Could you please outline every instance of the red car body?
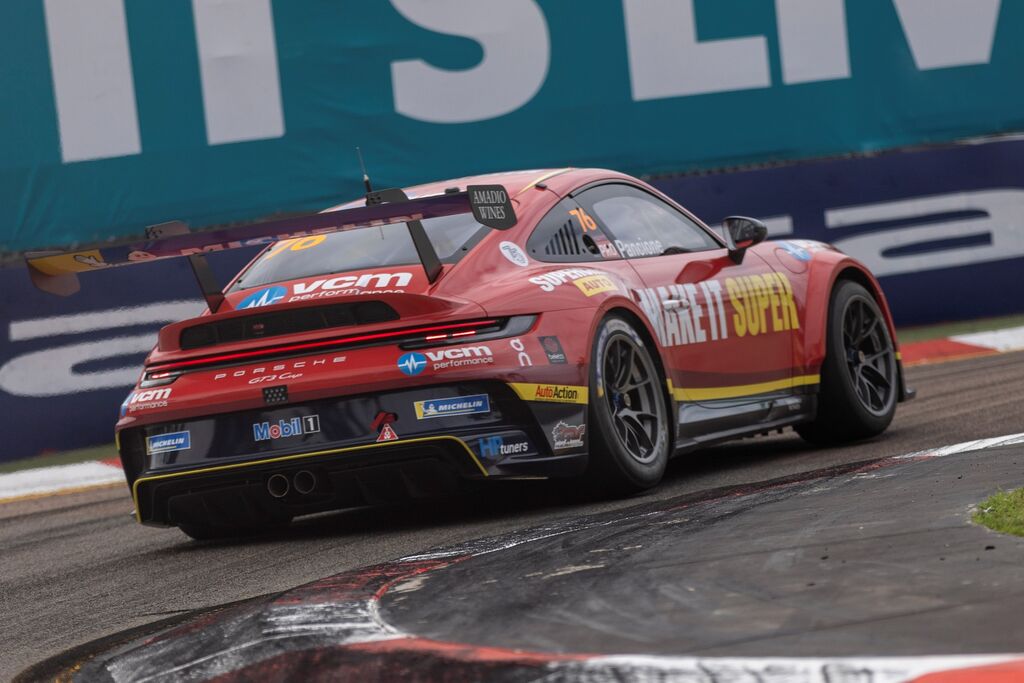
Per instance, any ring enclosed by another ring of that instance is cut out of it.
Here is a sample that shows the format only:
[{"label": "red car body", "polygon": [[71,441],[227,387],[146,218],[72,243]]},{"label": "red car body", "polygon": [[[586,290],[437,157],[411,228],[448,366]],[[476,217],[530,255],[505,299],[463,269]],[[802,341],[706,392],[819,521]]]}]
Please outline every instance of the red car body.
[{"label": "red car body", "polygon": [[[664,373],[672,456],[714,442],[813,420],[826,347],[830,296],[839,280],[853,280],[868,290],[882,312],[890,340],[896,336],[881,287],[865,266],[822,243],[762,241],[740,254],[672,199],[632,177],[604,170],[566,169],[499,174],[410,188],[412,197],[440,194],[447,188],[481,182],[502,184],[511,196],[518,222],[508,231],[487,231],[431,283],[420,263],[380,266],[240,287],[238,278],[227,287],[225,310],[163,327],[137,387],[127,398],[115,430],[140,522],[157,525],[194,525],[213,518],[289,518],[302,513],[435,493],[459,478],[578,476],[586,471],[595,431],[591,410],[595,389],[591,361],[600,324],[611,313],[631,324]],[[658,255],[658,245],[617,243],[586,201],[586,189],[604,185],[627,186],[662,202],[705,230],[712,246],[699,251]],[[567,262],[539,253],[530,236],[555,210],[597,245],[601,258]],[[314,238],[298,238],[270,245],[255,262],[285,252],[293,262],[326,247]],[[305,316],[341,315],[343,325],[293,323]],[[906,396],[899,367],[899,400]]]}]

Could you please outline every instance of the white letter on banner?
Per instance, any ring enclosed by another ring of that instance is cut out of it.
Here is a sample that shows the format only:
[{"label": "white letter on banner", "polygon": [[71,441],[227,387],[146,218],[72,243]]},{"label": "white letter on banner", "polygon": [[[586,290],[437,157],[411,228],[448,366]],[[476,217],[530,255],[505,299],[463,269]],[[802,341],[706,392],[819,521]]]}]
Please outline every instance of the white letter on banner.
[{"label": "white letter on banner", "polygon": [[894,0],[898,15],[918,69],[925,70],[989,63],[1001,4],[1001,0]]},{"label": "white letter on banner", "polygon": [[[830,210],[826,212],[827,228],[855,227],[878,222],[937,216],[929,224],[881,230],[834,241],[836,247],[867,265],[876,276],[882,276],[909,273],[1024,257],[1024,189],[995,189],[991,190],[941,195]],[[959,246],[911,254],[888,256],[886,252],[893,249],[970,236],[988,237],[992,243],[969,246]],[[985,212],[986,216],[941,220],[940,214],[966,211]]]},{"label": "white letter on banner", "polygon": [[456,71],[437,68],[422,60],[402,60],[391,63],[392,79],[396,111],[411,118],[434,123],[463,123],[490,119],[510,113],[523,106],[534,97],[546,79],[550,54],[550,41],[545,17],[534,0],[391,0],[392,4],[407,20],[431,31],[471,38],[480,43],[483,49],[483,59],[478,65],[469,69]]},{"label": "white letter on banner", "polygon": [[851,76],[844,0],[775,0],[781,55],[783,81],[787,84],[793,84],[849,78]]},{"label": "white letter on banner", "polygon": [[140,154],[141,145],[123,0],[44,0],[45,20],[62,156],[64,163]]},{"label": "white letter on banner", "polygon": [[[80,372],[77,368],[85,363],[135,354],[144,354],[153,347],[156,337],[155,333],[119,336],[119,327],[149,324],[162,324],[194,316],[203,309],[196,301],[154,302],[146,305],[10,322],[9,338],[12,343],[42,339],[53,342],[41,349],[15,356],[0,367],[0,390],[15,396],[42,397],[85,392],[119,387],[130,388],[139,376],[140,368],[135,364],[90,372]],[[60,344],[61,337],[92,333],[92,340],[78,343]]]},{"label": "white letter on banner", "polygon": [[269,0],[193,0],[193,14],[199,59],[207,138],[210,145],[281,137],[285,131],[281,99],[273,16]]},{"label": "white letter on banner", "polygon": [[623,0],[630,74],[633,100],[644,100],[687,96],[766,87],[771,85],[766,37],[760,36],[701,42],[697,40],[694,0]]}]

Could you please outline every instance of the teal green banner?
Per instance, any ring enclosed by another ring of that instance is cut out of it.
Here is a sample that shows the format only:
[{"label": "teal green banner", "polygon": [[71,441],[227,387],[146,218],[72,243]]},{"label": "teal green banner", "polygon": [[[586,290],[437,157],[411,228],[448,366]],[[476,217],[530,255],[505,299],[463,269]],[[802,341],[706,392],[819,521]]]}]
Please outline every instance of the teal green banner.
[{"label": "teal green banner", "polygon": [[14,0],[0,6],[0,253],[139,235],[147,225],[181,219],[195,228],[325,206],[362,192],[355,146],[361,146],[376,187],[526,167],[605,166],[637,174],[671,173],[884,149],[1020,130],[1024,125],[1024,3],[995,0],[459,0],[161,0]]}]

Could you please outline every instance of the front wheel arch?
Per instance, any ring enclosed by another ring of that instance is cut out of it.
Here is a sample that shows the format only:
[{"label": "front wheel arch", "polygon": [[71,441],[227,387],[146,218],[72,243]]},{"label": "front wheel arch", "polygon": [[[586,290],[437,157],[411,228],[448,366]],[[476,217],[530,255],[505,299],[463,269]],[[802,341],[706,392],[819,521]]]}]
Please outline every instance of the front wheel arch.
[{"label": "front wheel arch", "polygon": [[803,325],[802,335],[805,352],[804,358],[795,360],[808,368],[820,366],[825,357],[827,324],[832,294],[844,281],[852,281],[864,287],[881,310],[891,337],[898,351],[898,343],[890,309],[879,284],[863,266],[847,258],[835,264],[825,263],[819,264],[827,268],[833,268],[833,272],[820,274],[816,277],[807,277],[807,299],[805,303],[805,319],[801,321]]}]

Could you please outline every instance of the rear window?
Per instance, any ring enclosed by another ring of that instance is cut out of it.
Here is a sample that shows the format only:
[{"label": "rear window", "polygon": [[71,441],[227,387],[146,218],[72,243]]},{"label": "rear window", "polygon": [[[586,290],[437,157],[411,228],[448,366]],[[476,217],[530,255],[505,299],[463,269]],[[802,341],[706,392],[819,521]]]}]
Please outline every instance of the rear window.
[{"label": "rear window", "polygon": [[[267,250],[246,270],[233,287],[233,291],[289,280],[306,278],[335,273],[389,266],[416,264],[420,262],[406,224],[398,223],[374,228],[368,228],[303,237],[279,241]],[[470,213],[422,220],[424,228],[440,259],[445,263],[455,263],[465,255],[488,230],[476,222]]]}]

